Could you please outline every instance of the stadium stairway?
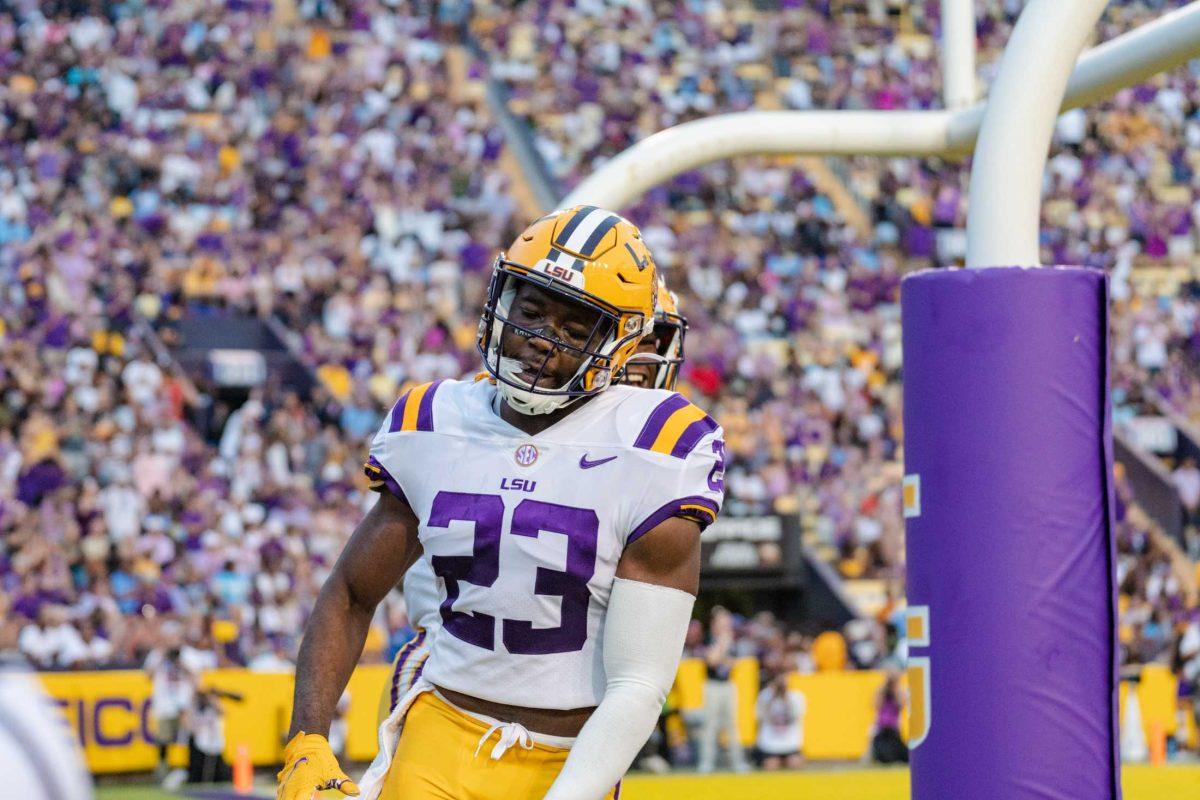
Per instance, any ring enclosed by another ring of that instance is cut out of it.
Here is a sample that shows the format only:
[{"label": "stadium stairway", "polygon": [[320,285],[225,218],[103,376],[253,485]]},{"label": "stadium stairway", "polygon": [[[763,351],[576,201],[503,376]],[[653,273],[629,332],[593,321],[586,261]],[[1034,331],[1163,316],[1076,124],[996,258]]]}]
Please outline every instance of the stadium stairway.
[{"label": "stadium stairway", "polygon": [[[482,81],[483,93],[494,117],[505,133],[506,145],[499,164],[510,180],[512,192],[526,218],[533,218],[556,207],[566,192],[556,179],[536,146],[534,135],[528,124],[516,116],[509,107],[509,93],[503,82],[489,76]],[[854,229],[862,241],[869,241],[872,228],[865,204],[850,189],[839,173],[836,162],[830,159],[811,156],[781,159],[804,171],[817,189],[828,197],[841,217]],[[448,62],[453,84],[466,86],[464,97],[478,97],[477,82],[470,76],[469,60],[472,56],[490,67],[487,52],[474,40],[468,37],[466,46],[452,49],[448,52]],[[756,97],[755,107],[761,110],[781,109],[778,94],[766,90]]]},{"label": "stadium stairway", "polygon": [[[805,173],[816,189],[828,197],[841,217],[855,230],[861,241],[870,241],[872,227],[866,204],[849,187],[844,177],[845,171],[841,168],[842,160],[812,156],[797,156],[790,161]],[[772,91],[762,91],[755,98],[755,110],[783,110],[778,93]]]},{"label": "stadium stairway", "polygon": [[553,209],[553,205],[540,203],[528,180],[526,171],[521,167],[521,162],[510,147],[505,147],[499,156],[499,166],[509,180],[510,191],[516,201],[524,219],[533,220]]},{"label": "stadium stairway", "polygon": [[[508,107],[508,91],[499,80],[489,77],[490,67],[485,50],[470,39],[465,46],[451,47],[447,52],[447,64],[454,92],[456,101],[485,103],[491,116],[504,133],[505,145],[499,157],[499,166],[508,179],[510,191],[524,219],[532,220],[554,208],[561,194],[544,161],[537,151],[532,132]],[[472,59],[485,67],[478,76],[472,70]]]},{"label": "stadium stairway", "polygon": [[870,219],[864,207],[837,173],[830,159],[809,156],[796,158],[797,163],[805,172],[815,187],[832,201],[838,213],[858,234],[860,241],[870,241],[872,228]]},{"label": "stadium stairway", "polygon": [[1168,556],[1171,566],[1171,571],[1181,587],[1188,607],[1194,607],[1200,600],[1200,571],[1176,541],[1155,528],[1150,528],[1150,536]]},{"label": "stadium stairway", "polygon": [[[1161,459],[1140,442],[1135,431],[1119,427],[1114,432],[1114,460],[1123,467],[1136,497],[1156,524],[1174,541],[1182,543],[1184,514],[1182,503],[1169,472]],[[1159,423],[1168,423],[1164,417],[1144,418]]]},{"label": "stadium stairway", "polygon": [[1188,457],[1200,461],[1200,430],[1189,420],[1172,408],[1164,397],[1153,391],[1147,391],[1138,399],[1129,398],[1126,402],[1136,410],[1136,416],[1117,426],[1114,431],[1115,459],[1123,465],[1139,500],[1168,536],[1181,547],[1185,546],[1183,505],[1172,479],[1170,468]]},{"label": "stadium stairway", "polygon": [[296,342],[292,341],[283,325],[273,319],[263,319],[221,311],[204,313],[194,312],[161,327],[156,332],[166,345],[171,360],[195,383],[210,386],[218,396],[238,406],[254,387],[272,380],[293,388],[305,399],[319,382],[316,373],[305,362]]},{"label": "stadium stairway", "polygon": [[1200,574],[1186,552],[1185,511],[1167,463],[1177,463],[1185,456],[1200,457],[1200,435],[1191,423],[1172,410],[1162,398],[1152,393],[1140,405],[1140,416],[1125,425],[1116,426],[1114,433],[1114,459],[1123,469],[1139,506],[1149,519],[1148,532],[1158,547],[1169,556],[1171,567],[1190,604],[1194,605],[1200,595]]}]

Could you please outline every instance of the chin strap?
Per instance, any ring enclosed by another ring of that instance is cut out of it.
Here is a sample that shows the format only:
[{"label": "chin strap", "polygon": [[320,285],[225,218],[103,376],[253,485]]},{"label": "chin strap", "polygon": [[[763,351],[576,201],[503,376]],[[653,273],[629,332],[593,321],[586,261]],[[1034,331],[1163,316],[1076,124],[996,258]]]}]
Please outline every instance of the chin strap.
[{"label": "chin strap", "polygon": [[[578,398],[564,395],[544,395],[517,388],[502,381],[497,382],[499,393],[518,412],[529,416],[548,414],[563,408]],[[519,381],[518,373],[522,371],[523,365],[519,360],[503,357],[499,358],[499,372],[506,380]]]}]

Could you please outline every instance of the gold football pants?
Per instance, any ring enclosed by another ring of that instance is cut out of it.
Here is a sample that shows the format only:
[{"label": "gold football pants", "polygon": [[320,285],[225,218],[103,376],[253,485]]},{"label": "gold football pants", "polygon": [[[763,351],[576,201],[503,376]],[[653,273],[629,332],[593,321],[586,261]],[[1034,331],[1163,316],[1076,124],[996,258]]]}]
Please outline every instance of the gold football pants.
[{"label": "gold football pants", "polygon": [[[490,755],[501,734],[495,730],[484,740],[490,729],[487,724],[455,708],[432,692],[421,694],[408,711],[394,758],[385,779],[379,800],[541,800],[561,770],[570,750],[534,742],[528,750],[519,745],[509,748],[496,760]],[[619,783],[605,800],[618,800]]]}]

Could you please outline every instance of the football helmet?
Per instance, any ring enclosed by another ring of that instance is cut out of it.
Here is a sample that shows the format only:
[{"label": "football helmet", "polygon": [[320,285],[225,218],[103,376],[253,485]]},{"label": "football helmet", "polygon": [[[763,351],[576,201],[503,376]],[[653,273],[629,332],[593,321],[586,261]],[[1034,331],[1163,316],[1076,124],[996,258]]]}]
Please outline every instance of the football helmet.
[{"label": "football helmet", "polygon": [[[615,379],[643,337],[653,331],[658,285],[655,263],[636,226],[615,213],[592,206],[577,206],[549,214],[533,222],[494,263],[492,277],[478,332],[477,344],[487,373],[497,381],[499,390],[514,409],[526,414],[545,414],[605,390]],[[520,285],[529,284],[561,300],[577,304],[594,313],[596,321],[583,346],[572,345],[542,329],[533,329],[514,323],[509,312]],[[500,347],[506,325],[522,338],[537,338],[549,345],[541,364],[527,365],[501,355]],[[579,368],[563,386],[551,388],[538,385],[552,357],[560,351],[582,358]]]},{"label": "football helmet", "polygon": [[659,275],[658,304],[655,310],[653,333],[645,340],[654,344],[654,351],[648,351],[641,347],[626,363],[622,376],[623,381],[632,383],[629,379],[629,367],[638,364],[653,364],[655,368],[649,386],[674,391],[684,359],[684,342],[688,326],[686,318],[680,314],[678,297],[667,289],[664,279]]}]

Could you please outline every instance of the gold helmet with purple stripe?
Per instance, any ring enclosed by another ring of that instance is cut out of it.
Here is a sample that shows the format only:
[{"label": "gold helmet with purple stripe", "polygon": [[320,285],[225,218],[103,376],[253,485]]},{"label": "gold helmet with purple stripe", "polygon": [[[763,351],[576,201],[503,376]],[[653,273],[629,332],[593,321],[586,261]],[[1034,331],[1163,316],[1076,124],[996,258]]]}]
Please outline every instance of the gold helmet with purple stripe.
[{"label": "gold helmet with purple stripe", "polygon": [[[511,405],[523,414],[548,414],[580,398],[597,394],[611,385],[644,336],[652,332],[659,284],[653,259],[636,225],[610,211],[587,205],[556,211],[532,223],[496,261],[478,333],[478,347],[487,371]],[[514,302],[522,290],[583,311],[590,329],[572,337],[524,322],[514,316]],[[501,350],[505,332],[537,345],[538,363],[525,363]],[[562,385],[545,386],[552,359],[560,356],[578,360],[578,366]]]},{"label": "gold helmet with purple stripe", "polygon": [[674,391],[684,359],[684,341],[688,326],[686,318],[680,313],[677,295],[668,290],[664,278],[659,275],[658,304],[655,311],[653,332],[643,339],[634,355],[627,362],[621,377],[622,382],[632,386],[648,388],[662,388]]}]

